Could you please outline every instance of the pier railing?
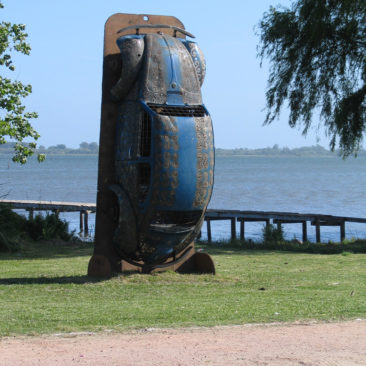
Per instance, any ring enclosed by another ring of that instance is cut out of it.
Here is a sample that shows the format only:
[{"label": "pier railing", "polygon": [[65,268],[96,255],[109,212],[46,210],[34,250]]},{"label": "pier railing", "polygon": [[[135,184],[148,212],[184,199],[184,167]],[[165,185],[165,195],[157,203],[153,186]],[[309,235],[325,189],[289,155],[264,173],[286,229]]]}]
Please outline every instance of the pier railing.
[{"label": "pier railing", "polygon": [[323,226],[338,226],[340,229],[340,242],[345,239],[346,233],[345,222],[360,223],[366,223],[366,218],[347,217],[318,214],[308,214],[284,212],[266,211],[213,210],[209,208],[206,212],[205,219],[207,223],[207,234],[209,243],[212,239],[211,230],[211,221],[218,220],[231,220],[231,238],[236,240],[236,222],[240,222],[240,239],[245,241],[245,222],[264,222],[266,225],[275,224],[279,227],[284,224],[302,224],[302,236],[303,242],[308,241],[307,228],[307,224],[309,221],[311,225],[315,227],[316,237],[316,242],[321,242],[321,235],[320,228]]},{"label": "pier railing", "polygon": [[[344,241],[346,234],[345,222],[360,223],[366,223],[366,218],[362,218],[314,214],[291,213],[287,212],[224,210],[207,209],[205,219],[207,226],[207,233],[208,241],[212,242],[211,221],[230,221],[231,225],[231,240],[236,239],[236,223],[239,222],[240,226],[240,239],[245,241],[245,222],[264,222],[266,225],[275,224],[279,227],[284,224],[302,224],[302,238],[304,242],[308,241],[307,228],[307,222],[315,227],[316,238],[316,242],[321,242],[321,236],[320,228],[323,226],[338,226],[340,230],[340,241]],[[0,202],[8,205],[13,209],[22,209],[29,212],[29,217],[33,217],[34,211],[50,211],[55,213],[64,212],[79,212],[80,218],[80,232],[88,236],[88,214],[96,212],[96,203],[66,202],[44,201],[22,200],[0,200]]]}]

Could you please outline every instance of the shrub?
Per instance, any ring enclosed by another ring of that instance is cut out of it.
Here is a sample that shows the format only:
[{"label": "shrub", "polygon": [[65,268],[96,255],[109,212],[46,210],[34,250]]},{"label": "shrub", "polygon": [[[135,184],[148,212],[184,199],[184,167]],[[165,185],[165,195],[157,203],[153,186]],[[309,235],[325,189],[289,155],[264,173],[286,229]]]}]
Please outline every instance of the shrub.
[{"label": "shrub", "polygon": [[12,211],[11,207],[4,205],[0,205],[0,247],[4,250],[9,247],[9,243],[20,238],[29,238],[36,241],[54,239],[61,239],[67,241],[71,240],[73,237],[73,233],[70,234],[68,228],[68,223],[64,220],[60,219],[57,214],[52,213],[44,215],[40,214],[36,215],[34,219],[29,219]]},{"label": "shrub", "polygon": [[322,254],[358,253],[366,253],[366,240],[359,239],[347,242],[348,243],[335,243],[331,242],[325,243],[314,243],[306,242],[302,243],[298,241],[288,241],[284,240],[280,242],[269,241],[265,242],[257,242],[250,240],[244,241],[237,240],[235,241],[225,240],[209,243],[202,241],[197,242],[199,246],[208,247],[223,247],[227,249],[240,250],[267,250],[286,251],[303,253]]},{"label": "shrub", "polygon": [[7,237],[10,238],[18,237],[22,232],[26,231],[26,225],[27,221],[26,217],[25,217],[14,212],[11,209],[8,205],[0,205],[0,232]]},{"label": "shrub", "polygon": [[263,242],[266,243],[274,243],[276,244],[284,241],[284,234],[283,230],[282,225],[277,226],[270,224],[269,225],[265,225],[263,229]]},{"label": "shrub", "polygon": [[10,240],[3,234],[0,231],[0,252],[14,252],[18,250],[19,248],[18,244],[17,243]]},{"label": "shrub", "polygon": [[38,240],[61,239],[67,241],[71,239],[74,236],[68,232],[68,223],[64,220],[60,219],[57,214],[53,213],[48,213],[44,216],[41,214],[36,215],[34,219],[27,220],[27,233],[31,239],[38,241]]}]

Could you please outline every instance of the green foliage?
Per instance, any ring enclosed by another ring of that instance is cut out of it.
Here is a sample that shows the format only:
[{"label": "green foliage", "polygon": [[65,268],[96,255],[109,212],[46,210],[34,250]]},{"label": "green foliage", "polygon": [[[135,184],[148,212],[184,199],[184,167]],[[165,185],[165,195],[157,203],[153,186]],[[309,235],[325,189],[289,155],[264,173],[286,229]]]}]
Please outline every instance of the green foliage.
[{"label": "green foliage", "polygon": [[70,234],[68,230],[68,224],[65,220],[61,220],[55,213],[43,215],[40,214],[36,215],[34,219],[29,219],[12,211],[11,208],[5,205],[0,205],[0,248],[9,248],[9,244],[19,241],[23,238],[38,241],[42,240],[59,239],[66,241],[73,239],[73,234]]},{"label": "green foliage", "polygon": [[281,108],[287,100],[290,111],[289,126],[302,125],[304,135],[309,130],[314,112],[319,113],[319,118],[324,124],[331,139],[330,145],[333,150],[338,142],[344,156],[357,152],[363,139],[366,121],[366,2],[362,0],[295,0],[290,9],[279,6],[270,8],[269,12],[265,13],[259,25],[260,46],[259,53],[261,60],[268,58],[271,66],[266,94],[267,106],[267,115],[264,124],[269,124],[280,115]]},{"label": "green foliage", "polygon": [[8,239],[4,234],[0,232],[0,252],[14,252],[18,250],[19,248],[18,244],[17,243],[13,241]]},{"label": "green foliage", "polygon": [[198,243],[204,248],[209,250],[216,247],[217,248],[233,249],[245,251],[249,250],[256,251],[264,251],[271,250],[292,252],[301,253],[324,254],[361,253],[366,253],[366,241],[358,239],[356,240],[345,241],[341,243],[330,242],[326,243],[320,243],[302,242],[298,240],[275,240],[277,234],[275,228],[268,234],[263,235],[268,236],[267,240],[260,242],[256,242],[251,240],[243,241],[239,240],[231,241],[222,241],[222,240],[208,244],[207,242],[202,242]]},{"label": "green foliage", "polygon": [[26,231],[27,221],[26,217],[13,212],[9,206],[0,203],[0,232],[7,237],[12,238],[16,238]]},{"label": "green foliage", "polygon": [[283,230],[282,225],[278,227],[271,224],[263,226],[263,239],[264,243],[276,243],[274,244],[284,241],[284,234]]},{"label": "green foliage", "polygon": [[48,213],[44,216],[40,214],[36,215],[34,219],[27,221],[27,233],[30,237],[32,239],[37,241],[41,240],[60,239],[67,241],[71,239],[73,235],[68,233],[68,223],[64,220],[59,219],[59,217],[55,213],[49,214]]},{"label": "green foliage", "polygon": [[26,218],[15,213],[6,205],[0,205],[0,252],[12,252],[18,250],[18,246],[17,241],[19,234],[26,226]]},{"label": "green foliage", "polygon": [[[31,125],[30,120],[38,117],[37,113],[33,112],[27,112],[24,106],[21,101],[33,91],[31,85],[26,85],[18,81],[2,76],[4,74],[15,71],[15,66],[12,60],[12,54],[14,51],[25,55],[29,55],[31,50],[30,46],[26,41],[28,35],[25,31],[25,24],[13,24],[9,22],[2,21],[0,24],[0,67],[3,67],[0,77],[0,144],[5,144],[8,138],[16,142],[14,149],[13,161],[24,164],[29,156],[33,155],[36,145],[35,141],[39,138],[39,134],[35,131]],[[45,154],[38,154],[38,160],[42,162],[45,158]],[[24,139],[32,139],[32,142],[26,143]],[[4,7],[0,1],[0,9]]]},{"label": "green foliage", "polygon": [[93,153],[98,153],[98,144],[96,142],[86,143],[88,142],[83,142],[81,143],[80,144],[80,149],[78,149],[82,152]]}]

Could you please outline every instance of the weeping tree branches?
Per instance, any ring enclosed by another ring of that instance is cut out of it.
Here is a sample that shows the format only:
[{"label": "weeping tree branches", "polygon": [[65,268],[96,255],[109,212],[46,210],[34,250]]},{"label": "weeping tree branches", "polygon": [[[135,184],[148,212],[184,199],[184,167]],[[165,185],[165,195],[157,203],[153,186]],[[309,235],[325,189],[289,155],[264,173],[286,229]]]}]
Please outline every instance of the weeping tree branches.
[{"label": "weeping tree branches", "polygon": [[272,123],[280,114],[283,105],[287,103],[290,111],[288,123],[291,127],[301,125],[305,135],[312,122],[314,112],[318,114],[330,138],[330,145],[333,150],[338,143],[344,156],[357,153],[364,136],[366,120],[366,2],[362,0],[298,0],[293,2],[291,8],[273,7],[264,15],[258,26],[258,34],[260,38],[258,54],[262,61],[267,58],[270,63],[270,71],[266,93],[267,109],[265,124]]}]

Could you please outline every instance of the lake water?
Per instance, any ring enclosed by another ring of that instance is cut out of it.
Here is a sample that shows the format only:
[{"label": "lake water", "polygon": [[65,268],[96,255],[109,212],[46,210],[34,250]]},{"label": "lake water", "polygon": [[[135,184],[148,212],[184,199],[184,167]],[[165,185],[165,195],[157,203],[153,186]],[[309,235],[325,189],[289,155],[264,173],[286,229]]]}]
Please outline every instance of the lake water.
[{"label": "lake water", "polygon": [[[209,207],[215,209],[229,209],[275,211],[327,214],[343,216],[366,217],[366,195],[364,191],[366,184],[366,157],[343,159],[339,158],[287,157],[264,157],[216,157],[215,182],[213,194]],[[97,156],[88,155],[80,156],[48,156],[46,161],[40,164],[33,158],[24,166],[12,163],[10,156],[0,154],[0,196],[5,194],[7,199],[19,199],[88,202],[95,202],[97,181]],[[229,238],[230,234],[230,222],[212,222],[213,239]],[[346,223],[346,238],[366,237],[366,224],[354,224]],[[246,237],[259,241],[262,235],[263,223],[246,223]],[[322,241],[339,240],[339,228],[321,227]],[[296,237],[301,239],[301,224],[284,225],[286,237],[290,239]],[[61,215],[70,223],[70,228],[77,230],[79,226],[79,213],[65,213]],[[315,240],[315,229],[309,225],[308,234],[310,240]],[[90,214],[90,227],[93,235],[95,216]],[[203,226],[203,239],[207,235]]]}]

